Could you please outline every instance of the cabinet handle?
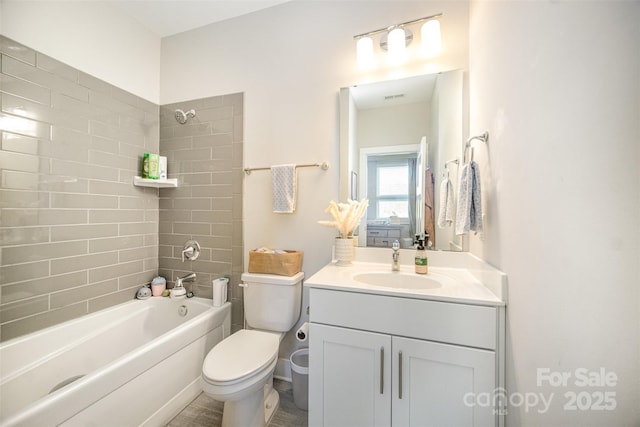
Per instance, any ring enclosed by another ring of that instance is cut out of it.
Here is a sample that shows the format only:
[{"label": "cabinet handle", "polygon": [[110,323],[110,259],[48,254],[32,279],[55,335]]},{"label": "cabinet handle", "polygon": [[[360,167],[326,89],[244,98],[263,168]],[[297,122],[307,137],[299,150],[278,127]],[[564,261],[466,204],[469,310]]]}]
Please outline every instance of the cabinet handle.
[{"label": "cabinet handle", "polygon": [[400,350],[398,360],[399,360],[399,364],[398,368],[399,374],[398,372],[399,379],[398,383],[399,385],[398,398],[402,400],[402,353]]},{"label": "cabinet handle", "polygon": [[384,384],[384,347],[381,347],[380,350],[380,394],[383,394]]}]

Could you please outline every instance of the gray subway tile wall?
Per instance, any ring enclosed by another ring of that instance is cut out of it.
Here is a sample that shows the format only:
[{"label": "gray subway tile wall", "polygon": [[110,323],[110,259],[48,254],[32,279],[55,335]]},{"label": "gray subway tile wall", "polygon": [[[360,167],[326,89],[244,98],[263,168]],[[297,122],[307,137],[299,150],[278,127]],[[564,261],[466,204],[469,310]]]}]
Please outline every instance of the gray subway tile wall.
[{"label": "gray subway tile wall", "polygon": [[150,281],[158,270],[158,190],[132,186],[133,176],[138,175],[143,152],[159,152],[159,106],[122,90],[0,35],[0,132],[0,339],[5,340],[132,299],[138,287]]},{"label": "gray subway tile wall", "polygon": [[[238,286],[243,269],[242,216],[243,152],[243,94],[238,93],[164,105],[160,109],[160,154],[168,157],[168,171],[170,178],[178,178],[179,188],[160,189],[159,214],[159,262],[160,274],[172,281],[184,274],[195,272],[197,276],[195,285],[186,284],[198,296],[212,298],[212,280],[224,276],[230,277],[228,294],[232,304],[232,330],[242,329],[243,323],[242,291]],[[197,240],[203,249],[197,261],[182,261],[182,251],[186,242],[191,239]],[[176,109],[187,111],[194,109],[197,115],[181,125],[175,118]]]},{"label": "gray subway tile wall", "polygon": [[[0,339],[5,340],[132,299],[140,286],[149,282],[157,272],[172,281],[179,275],[193,270],[199,275],[193,291],[199,296],[212,298],[211,279],[229,275],[234,330],[243,327],[242,294],[237,286],[243,267],[242,227],[242,162],[243,94],[213,97],[160,107],[0,35]],[[133,176],[140,175],[143,152],[158,152],[169,157],[169,177],[179,179],[179,187],[161,190],[132,186]],[[198,239],[203,253],[197,261],[181,263],[181,249],[189,238]],[[197,116],[184,126],[174,120],[174,108],[197,109]]]}]

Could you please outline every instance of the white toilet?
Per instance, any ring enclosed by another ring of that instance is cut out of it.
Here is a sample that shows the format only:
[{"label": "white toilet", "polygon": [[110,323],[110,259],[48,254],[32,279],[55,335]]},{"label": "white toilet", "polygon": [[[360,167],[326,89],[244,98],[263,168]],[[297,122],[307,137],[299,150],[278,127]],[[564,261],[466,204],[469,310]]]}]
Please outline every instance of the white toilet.
[{"label": "white toilet", "polygon": [[298,321],[300,313],[303,271],[293,276],[283,276],[264,274],[243,273],[241,277],[244,290],[244,311],[247,329],[240,330],[217,344],[207,355],[203,364],[201,384],[204,392],[211,397],[224,403],[222,427],[242,427],[265,426],[279,405],[279,395],[273,387],[273,374],[278,359],[279,345],[282,338]]}]

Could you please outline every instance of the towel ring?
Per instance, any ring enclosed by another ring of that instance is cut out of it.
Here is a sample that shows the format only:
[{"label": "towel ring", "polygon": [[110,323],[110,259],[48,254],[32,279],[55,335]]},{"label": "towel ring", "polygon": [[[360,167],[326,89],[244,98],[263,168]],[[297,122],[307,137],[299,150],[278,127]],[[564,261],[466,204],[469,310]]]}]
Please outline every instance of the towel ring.
[{"label": "towel ring", "polygon": [[449,170],[448,166],[450,163],[454,163],[457,165],[459,165],[459,159],[455,158],[457,159],[448,160],[450,161],[445,162],[444,167],[446,171],[446,178],[449,179],[450,170]]},{"label": "towel ring", "polygon": [[481,134],[474,136],[469,137],[466,141],[465,146],[463,157],[463,162],[465,158],[466,160],[466,155],[468,148],[470,151],[470,160],[468,161],[473,161],[473,148],[470,143],[474,140],[479,140],[486,144],[487,143],[489,138],[489,134],[487,130]]},{"label": "towel ring", "polygon": [[445,169],[448,169],[448,165],[451,163],[455,163],[457,166],[459,163],[459,159],[455,158],[457,159],[448,160],[450,161],[445,162],[445,166],[444,164]]}]

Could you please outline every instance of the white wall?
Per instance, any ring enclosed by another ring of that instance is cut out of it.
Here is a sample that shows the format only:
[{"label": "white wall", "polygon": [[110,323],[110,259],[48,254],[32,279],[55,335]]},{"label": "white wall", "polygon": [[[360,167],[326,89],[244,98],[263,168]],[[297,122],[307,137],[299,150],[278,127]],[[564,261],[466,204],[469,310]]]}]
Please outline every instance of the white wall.
[{"label": "white wall", "polygon": [[139,23],[105,2],[95,1],[56,1],[0,0],[0,33],[16,41],[152,102],[159,104],[160,68],[160,38],[143,27]]},{"label": "white wall", "polygon": [[[295,0],[288,3],[162,39],[161,104],[222,94],[244,92],[244,167],[257,167],[288,163],[302,164],[328,161],[332,167],[327,171],[316,169],[300,169],[298,176],[298,207],[295,214],[272,214],[271,209],[271,193],[269,171],[255,172],[244,179],[244,246],[246,250],[264,245],[304,251],[303,270],[308,277],[330,261],[335,231],[317,224],[318,220],[330,219],[324,211],[332,199],[339,200],[339,88],[356,84],[468,67],[468,4],[464,2],[436,1],[392,1],[373,2],[349,1]],[[400,68],[380,68],[368,73],[361,73],[356,66],[354,35],[443,11],[442,28],[444,53],[435,60],[408,64]],[[289,334],[281,346],[281,355],[285,358],[296,344]],[[303,310],[307,304],[307,293],[303,297]],[[308,318],[303,314],[300,323]]]},{"label": "white wall", "polygon": [[[506,272],[509,278],[507,391],[511,394],[542,393],[547,398],[554,394],[550,410],[539,414],[538,408],[510,407],[507,422],[509,426],[605,426],[640,425],[640,297],[639,293],[640,229],[640,127],[640,2],[547,2],[473,1],[470,16],[470,127],[472,132],[490,131],[488,148],[475,151],[481,167],[486,227],[485,240],[474,238],[470,249]],[[587,393],[584,401],[606,391],[615,393],[616,411],[564,410],[563,405],[570,402],[564,393]],[[575,370],[581,368],[594,372],[602,368],[617,375],[617,385],[610,387],[576,387]],[[565,386],[537,385],[537,368],[573,374]]]},{"label": "white wall", "polygon": [[358,125],[357,144],[358,148],[418,144],[422,137],[427,135],[430,128],[431,104],[426,102],[407,104],[363,110],[358,110]]},{"label": "white wall", "polygon": [[[462,142],[465,138],[463,132],[464,114],[463,71],[459,70],[455,72],[441,74],[438,78],[432,102],[433,110],[437,112],[437,122],[433,126],[436,132],[438,144],[437,155],[430,157],[429,162],[435,178],[435,188],[437,193],[434,199],[434,210],[437,220],[440,207],[439,187],[446,171],[444,165],[448,160],[459,159],[458,165],[451,162],[448,166],[450,180],[454,189],[458,189],[458,173],[462,164]],[[455,235],[453,225],[442,229],[437,228],[436,248],[440,250],[451,250],[453,246],[462,248],[462,238]]]},{"label": "white wall", "polygon": [[[468,4],[461,2],[373,2],[364,7],[360,1],[295,1],[163,39],[162,48],[161,100],[163,104],[182,100],[235,92],[245,92],[245,166],[252,167],[286,163],[308,163],[328,161],[332,167],[326,172],[316,169],[299,169],[298,209],[294,215],[272,214],[271,209],[270,178],[268,172],[255,172],[244,179],[245,249],[264,245],[304,250],[303,270],[310,276],[329,261],[334,231],[317,224],[317,220],[328,219],[325,210],[330,199],[338,199],[338,120],[339,88],[365,82],[446,69],[466,68],[468,55],[467,48]],[[360,73],[356,67],[354,35],[389,25],[444,11],[442,24],[446,50],[438,60],[410,65],[399,70],[386,68],[367,74]]]}]

